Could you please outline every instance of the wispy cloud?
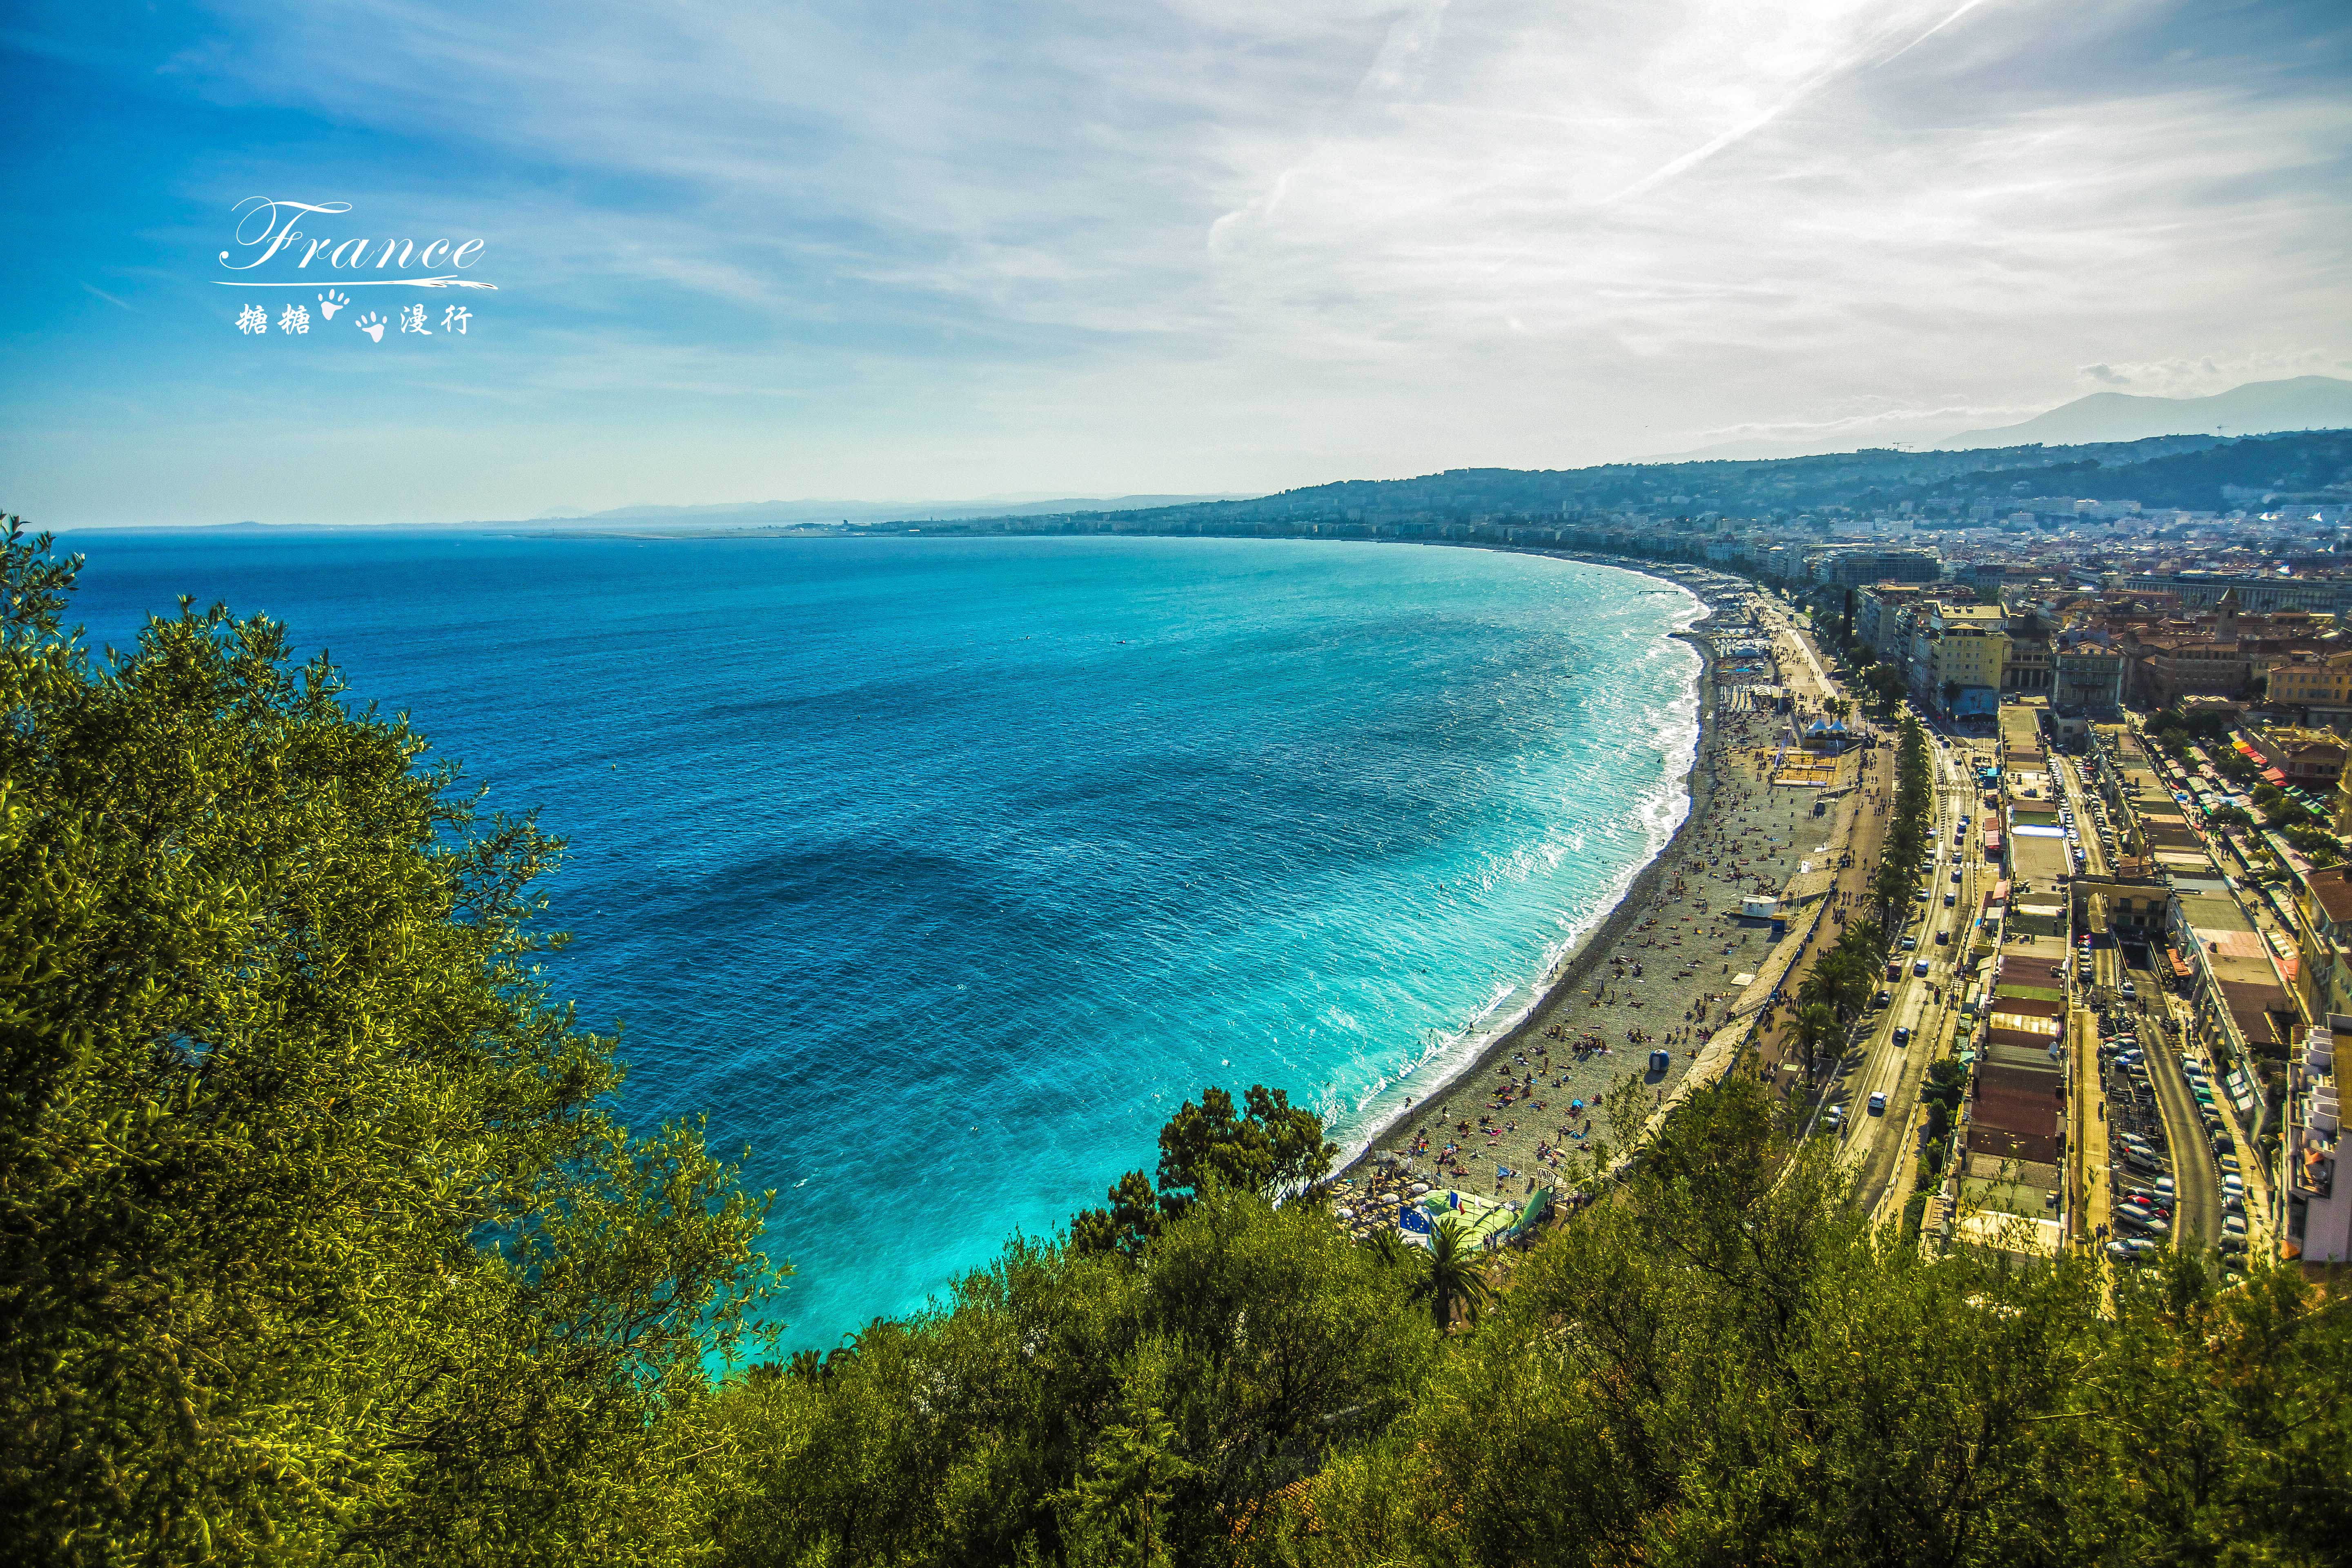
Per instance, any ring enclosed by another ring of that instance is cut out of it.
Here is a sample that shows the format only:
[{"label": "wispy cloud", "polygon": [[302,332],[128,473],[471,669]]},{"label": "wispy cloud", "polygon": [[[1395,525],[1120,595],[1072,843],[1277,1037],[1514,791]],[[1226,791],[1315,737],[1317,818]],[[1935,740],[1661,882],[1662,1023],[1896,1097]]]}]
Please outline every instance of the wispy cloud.
[{"label": "wispy cloud", "polygon": [[[568,493],[695,501],[864,489],[1235,489],[1476,462],[1557,465],[1686,447],[1732,433],[1947,429],[2036,412],[2093,383],[2179,394],[2261,364],[2352,361],[2352,308],[2339,262],[2352,162],[2347,17],[2302,0],[2216,15],[2166,0],[1522,0],[1450,8],[1441,0],[1184,0],[1112,9],[1064,0],[895,10],[706,0],[651,11],[625,0],[486,7],[415,0],[221,0],[218,22],[141,68],[225,123],[315,126],[293,143],[189,145],[179,179],[193,211],[291,180],[387,214],[434,213],[488,235],[516,283],[465,395],[579,450]],[[421,390],[375,368],[341,376],[355,399]],[[58,22],[50,58],[88,61],[104,42]]]}]

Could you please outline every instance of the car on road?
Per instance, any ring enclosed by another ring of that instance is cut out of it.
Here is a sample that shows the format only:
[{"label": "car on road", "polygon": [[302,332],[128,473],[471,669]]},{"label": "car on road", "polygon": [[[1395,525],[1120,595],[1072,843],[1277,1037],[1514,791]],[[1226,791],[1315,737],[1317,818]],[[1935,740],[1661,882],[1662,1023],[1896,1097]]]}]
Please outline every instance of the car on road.
[{"label": "car on road", "polygon": [[1957,896],[1954,892],[1947,891],[1943,897],[1943,906],[1948,909],[1956,907]]},{"label": "car on road", "polygon": [[1874,1091],[1869,1096],[1868,1110],[1870,1114],[1883,1116],[1886,1109],[1886,1097],[1884,1091]]},{"label": "car on road", "polygon": [[1906,1026],[1896,1026],[1893,1032],[1892,1038],[1894,1044],[1899,1047],[1906,1047],[1911,1037],[1911,1030]]},{"label": "car on road", "polygon": [[2136,1000],[2137,995],[2136,985],[2132,981],[2126,979],[2120,988],[2120,993],[2127,1000]]},{"label": "car on road", "polygon": [[1913,973],[1915,977],[1925,977],[1928,974],[1930,966],[1927,959],[1922,958],[1914,963]]},{"label": "car on road", "polygon": [[1874,1007],[1883,1008],[1889,1005],[1892,999],[1891,991],[1882,987],[1876,994],[1873,1003]]}]

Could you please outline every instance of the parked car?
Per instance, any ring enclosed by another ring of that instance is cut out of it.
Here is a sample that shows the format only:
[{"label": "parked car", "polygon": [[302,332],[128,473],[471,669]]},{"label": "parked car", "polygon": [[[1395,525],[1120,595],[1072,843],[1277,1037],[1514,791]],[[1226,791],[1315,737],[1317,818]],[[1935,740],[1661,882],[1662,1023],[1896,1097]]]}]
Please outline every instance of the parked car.
[{"label": "parked car", "polygon": [[1843,1116],[1843,1107],[1832,1106],[1825,1110],[1822,1121],[1822,1125],[1824,1131],[1834,1131],[1842,1126]]},{"label": "parked car", "polygon": [[2234,1156],[2223,1156],[2217,1162],[2225,1174],[2225,1184],[2237,1181],[2242,1187],[2242,1183],[2239,1182],[2240,1163]]},{"label": "parked car", "polygon": [[2223,1235],[2243,1237],[2246,1234],[2246,1219],[2241,1215],[2231,1215],[2225,1214],[2221,1222]]},{"label": "parked car", "polygon": [[1906,934],[1900,941],[1900,950],[1904,952],[1912,952],[1917,947],[1917,940],[1916,936]]}]

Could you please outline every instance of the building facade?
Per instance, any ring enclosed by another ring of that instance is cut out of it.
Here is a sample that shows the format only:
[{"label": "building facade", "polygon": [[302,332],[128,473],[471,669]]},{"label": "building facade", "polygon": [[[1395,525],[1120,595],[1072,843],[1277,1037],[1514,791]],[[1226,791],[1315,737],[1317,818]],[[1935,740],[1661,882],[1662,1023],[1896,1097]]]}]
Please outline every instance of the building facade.
[{"label": "building facade", "polygon": [[2120,710],[2123,699],[2126,660],[2120,652],[2091,644],[2057,651],[2053,655],[2052,689],[2053,709],[2063,713],[2097,718],[2114,717]]}]

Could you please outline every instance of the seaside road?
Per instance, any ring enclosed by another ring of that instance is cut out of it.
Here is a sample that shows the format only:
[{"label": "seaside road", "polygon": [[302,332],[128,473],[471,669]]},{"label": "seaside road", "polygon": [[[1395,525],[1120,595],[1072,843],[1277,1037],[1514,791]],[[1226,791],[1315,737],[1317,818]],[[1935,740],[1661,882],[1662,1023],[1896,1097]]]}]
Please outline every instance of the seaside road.
[{"label": "seaside road", "polygon": [[[1934,862],[1924,879],[1931,897],[1916,907],[1926,912],[1897,935],[1912,934],[1918,943],[1914,952],[1895,954],[1906,965],[1886,1015],[1876,1021],[1860,1069],[1846,1079],[1847,1121],[1841,1160],[1855,1174],[1857,1200],[1866,1211],[1875,1210],[1906,1162],[1910,1145],[1906,1131],[1928,1062],[1933,1060],[1952,1024],[1955,967],[1966,951],[1965,907],[1945,911],[1939,896],[1960,853],[1952,843],[1956,804],[1948,782],[1953,767],[1940,748],[1936,748],[1938,782],[1932,816]],[[1886,1094],[1885,1114],[1871,1116],[1867,1103],[1873,1091]],[[1911,1031],[1906,1045],[1896,1047],[1893,1036],[1898,1026]],[[1935,933],[1950,929],[1954,941],[1937,944]],[[1922,959],[1928,964],[1927,976],[1915,973]]]},{"label": "seaside road", "polygon": [[2144,968],[2126,971],[2138,994],[2135,1031],[2145,1054],[2162,1120],[2178,1200],[2174,1213],[2176,1244],[2210,1248],[2220,1237],[2221,1214],[2218,1173],[2207,1144],[2201,1118],[2179,1066],[2177,1047],[2171,1045],[2158,1015],[2148,1012],[2151,998],[2163,1006],[2156,977]]},{"label": "seaside road", "polygon": [[[1855,1175],[1857,1203],[1869,1214],[1907,1197],[1914,1142],[1908,1131],[1929,1064],[1950,1052],[1975,912],[1989,884],[1965,833],[1956,846],[1953,833],[1972,819],[1974,793],[1959,760],[1930,740],[1937,778],[1932,821],[1935,863],[1927,879],[1931,894],[1916,929],[1918,949],[1908,955],[1901,990],[1880,1026],[1852,1097],[1846,1144],[1840,1156]],[[1940,901],[1955,865],[1963,872],[1954,909],[1946,911]],[[1875,1089],[1888,1096],[1883,1118],[1868,1115],[1868,1096]],[[1910,1028],[1910,1040],[1899,1050],[1891,1040],[1896,1026]],[[1930,967],[1925,978],[1911,973],[1923,956]],[[1936,932],[1949,931],[1949,942],[1935,942]]]}]

